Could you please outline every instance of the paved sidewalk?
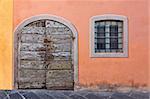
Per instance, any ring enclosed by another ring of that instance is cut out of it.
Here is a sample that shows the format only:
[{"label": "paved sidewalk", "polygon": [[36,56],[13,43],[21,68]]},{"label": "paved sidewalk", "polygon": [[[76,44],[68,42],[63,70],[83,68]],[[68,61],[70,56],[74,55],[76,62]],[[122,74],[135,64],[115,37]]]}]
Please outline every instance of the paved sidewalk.
[{"label": "paved sidewalk", "polygon": [[120,93],[122,92],[101,92],[85,91],[62,91],[56,90],[56,91],[40,90],[15,90],[9,91],[11,90],[6,90],[4,91],[0,91],[0,99],[149,99],[149,95],[148,92],[143,92],[135,91]]}]

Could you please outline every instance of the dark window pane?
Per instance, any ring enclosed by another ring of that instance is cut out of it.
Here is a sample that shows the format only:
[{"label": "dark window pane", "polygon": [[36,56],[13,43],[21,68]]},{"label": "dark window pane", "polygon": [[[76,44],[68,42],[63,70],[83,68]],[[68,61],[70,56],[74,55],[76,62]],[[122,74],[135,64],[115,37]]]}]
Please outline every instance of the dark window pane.
[{"label": "dark window pane", "polygon": [[111,38],[110,41],[112,43],[118,43],[118,39],[116,38]]},{"label": "dark window pane", "polygon": [[104,38],[105,36],[105,26],[97,26],[97,37],[95,38]]},{"label": "dark window pane", "polygon": [[112,49],[117,49],[118,47],[118,39],[115,39],[111,38],[110,41],[111,42],[110,47]]},{"label": "dark window pane", "polygon": [[98,50],[103,49],[105,49],[105,44],[103,43],[97,43],[97,48]]},{"label": "dark window pane", "polygon": [[99,26],[97,27],[98,29],[99,34],[100,33],[104,33],[105,31],[105,26]]},{"label": "dark window pane", "polygon": [[105,26],[98,26],[97,29],[97,38],[104,38],[105,36]]},{"label": "dark window pane", "polygon": [[101,38],[99,39],[97,39],[97,43],[105,43],[105,39]]},{"label": "dark window pane", "polygon": [[118,36],[118,26],[116,25],[111,25],[110,28],[110,36]]},{"label": "dark window pane", "polygon": [[118,49],[118,43],[111,43],[110,45],[111,49]]},{"label": "dark window pane", "polygon": [[105,33],[97,33],[97,38],[100,38],[105,36]]},{"label": "dark window pane", "polygon": [[[111,43],[110,46],[111,49],[118,49],[118,26],[116,25],[111,25],[110,28],[110,38],[111,36],[110,43]],[[114,39],[114,37],[115,37],[115,38]]]}]

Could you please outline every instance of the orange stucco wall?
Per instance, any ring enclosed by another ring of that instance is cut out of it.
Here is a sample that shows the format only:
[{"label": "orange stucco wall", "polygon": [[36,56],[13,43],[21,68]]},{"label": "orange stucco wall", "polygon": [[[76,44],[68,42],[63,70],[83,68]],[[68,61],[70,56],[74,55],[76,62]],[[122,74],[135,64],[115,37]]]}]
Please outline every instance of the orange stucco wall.
[{"label": "orange stucco wall", "polygon": [[[150,6],[148,7],[149,17],[149,22],[148,26],[149,30],[149,35],[147,36],[150,36]],[[149,48],[150,50],[150,38],[149,40]],[[150,59],[150,51],[149,51],[149,55],[148,59]],[[149,85],[148,83],[150,89],[150,78],[149,79]],[[148,5],[150,5],[150,1],[149,0]],[[149,71],[150,71],[150,66],[149,67]],[[149,77],[150,77],[150,73],[149,72]],[[150,64],[150,60],[149,63]]]},{"label": "orange stucco wall", "polygon": [[12,87],[12,81],[13,83],[12,78],[12,34],[13,36],[12,31],[12,26],[13,28],[12,24],[13,18],[12,18],[13,13],[11,12],[13,12],[12,7],[13,7],[12,2],[12,0],[0,0],[0,89],[11,89]]},{"label": "orange stucco wall", "polygon": [[[108,83],[115,84],[113,83],[129,85],[134,84],[142,86],[148,84],[148,0],[14,0],[14,10],[13,8],[14,13],[13,18],[14,28],[21,22],[25,19],[32,16],[42,14],[51,14],[63,17],[68,20],[73,24],[74,24],[78,31],[79,39],[78,37],[79,43],[79,84],[89,84]],[[128,17],[129,22],[128,26],[129,30],[129,58],[90,58],[90,52],[89,47],[90,49],[90,44],[89,19],[93,16],[97,15],[108,14],[115,14],[124,15]]]}]

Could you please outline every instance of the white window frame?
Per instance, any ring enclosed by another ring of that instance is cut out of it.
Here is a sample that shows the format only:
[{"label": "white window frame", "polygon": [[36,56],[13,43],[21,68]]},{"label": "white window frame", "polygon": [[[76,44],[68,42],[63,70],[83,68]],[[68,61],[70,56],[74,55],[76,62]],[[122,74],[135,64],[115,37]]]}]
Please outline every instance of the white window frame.
[{"label": "white window frame", "polygon": [[[128,18],[125,16],[120,15],[108,14],[103,14],[105,15],[100,15],[94,16],[90,18],[90,57],[128,57]],[[94,25],[95,27],[95,21],[99,21],[102,20],[119,20],[123,21],[123,53],[109,52],[110,53],[106,52],[102,53],[101,52],[99,53],[95,53],[94,42],[95,32],[94,28],[95,30]]]}]

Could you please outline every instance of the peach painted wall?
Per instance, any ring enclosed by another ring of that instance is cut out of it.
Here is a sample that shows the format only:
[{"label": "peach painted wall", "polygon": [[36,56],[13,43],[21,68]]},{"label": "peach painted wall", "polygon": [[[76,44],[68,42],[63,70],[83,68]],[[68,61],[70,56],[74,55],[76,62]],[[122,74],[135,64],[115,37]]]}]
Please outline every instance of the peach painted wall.
[{"label": "peach painted wall", "polygon": [[[51,14],[63,17],[68,20],[73,24],[74,24],[78,31],[79,39],[79,83],[88,85],[89,84],[95,84],[106,82],[104,83],[118,84],[122,84],[129,85],[134,84],[142,86],[148,84],[148,0],[14,0],[14,18],[13,16],[14,24],[14,28],[21,22],[25,19],[32,16],[42,14]],[[128,17],[129,23],[129,58],[90,58],[89,41],[90,43],[89,20],[92,16],[99,15],[103,14],[115,14],[124,15]]]}]

